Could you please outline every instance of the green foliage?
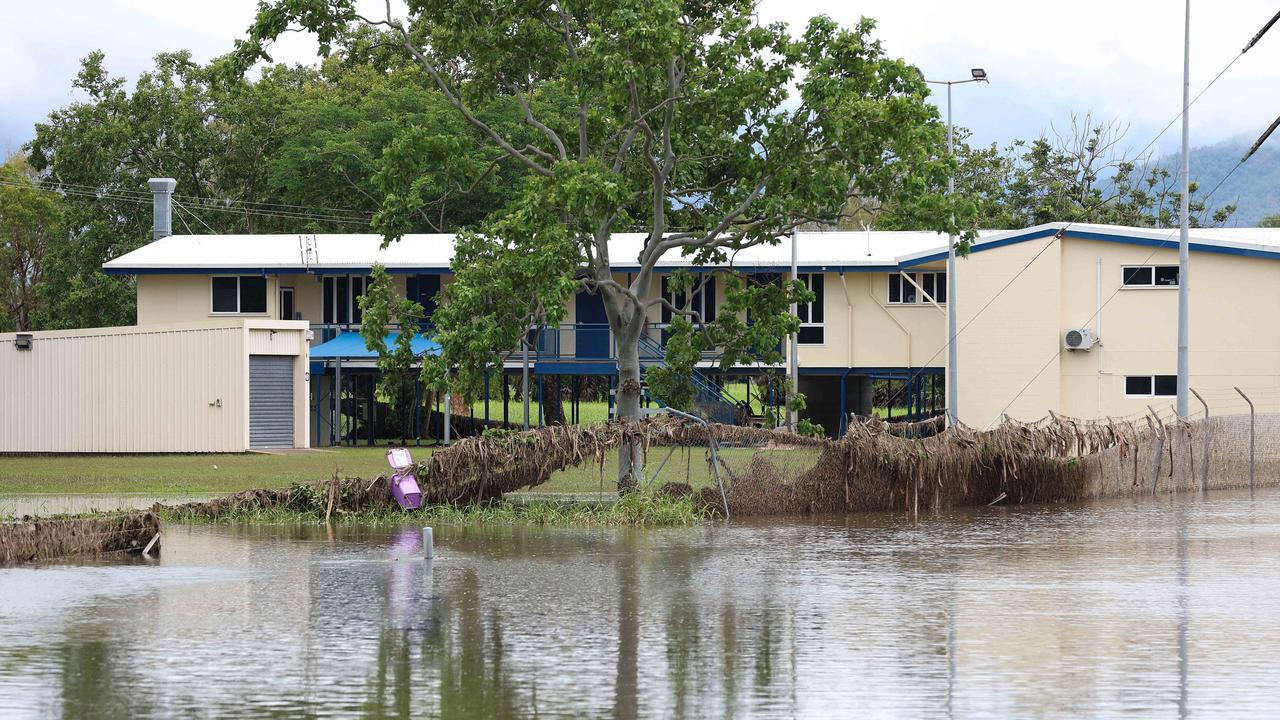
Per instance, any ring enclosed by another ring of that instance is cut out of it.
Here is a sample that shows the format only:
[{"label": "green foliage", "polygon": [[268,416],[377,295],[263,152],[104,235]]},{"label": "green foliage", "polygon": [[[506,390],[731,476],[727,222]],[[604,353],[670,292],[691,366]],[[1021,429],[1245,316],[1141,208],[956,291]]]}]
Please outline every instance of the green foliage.
[{"label": "green foliage", "polygon": [[812,437],[824,437],[826,433],[825,429],[822,425],[814,423],[807,419],[802,419],[798,421],[796,431],[798,435]]},{"label": "green foliage", "polygon": [[1263,228],[1280,228],[1280,212],[1263,217],[1258,223],[1258,227]]},{"label": "green foliage", "polygon": [[47,256],[63,237],[65,231],[61,198],[40,188],[30,167],[21,156],[14,156],[0,167],[0,332],[33,330],[33,319],[40,314],[39,288],[43,278]]},{"label": "green foliage", "polygon": [[[419,333],[424,310],[419,303],[399,296],[393,279],[381,265],[375,265],[372,270],[370,285],[359,301],[363,315],[360,333],[367,347],[378,354],[377,367],[379,371],[377,393],[387,400],[392,412],[394,425],[401,429],[402,440],[411,436],[415,406],[417,373],[415,367],[419,360],[412,348],[412,341]],[[389,349],[386,342],[387,336],[392,330],[396,329],[394,343]]]},{"label": "green foliage", "polygon": [[[941,150],[946,133],[914,67],[884,54],[868,19],[844,29],[825,16],[812,19],[797,37],[784,23],[762,25],[750,0],[719,0],[698,4],[664,0],[586,0],[572,4],[538,5],[516,0],[413,3],[405,20],[362,17],[353,0],[278,0],[264,4],[246,39],[237,44],[236,60],[242,70],[267,57],[267,46],[284,32],[300,28],[313,32],[325,50],[381,29],[400,57],[379,54],[380,64],[414,64],[487,147],[527,175],[520,192],[461,241],[453,265],[458,276],[434,317],[445,353],[425,371],[437,387],[450,367],[464,388],[473,389],[534,324],[557,323],[574,289],[600,293],[619,349],[619,410],[625,418],[639,413],[638,340],[648,311],[657,301],[654,265],[667,254],[683,254],[696,263],[725,262],[739,249],[776,242],[802,224],[839,221],[853,196],[898,199],[913,222],[945,232],[974,212],[938,190],[954,165]],[[377,227],[393,242],[421,210],[419,189],[439,179],[422,168],[424,157],[452,153],[422,131],[386,148],[378,180],[385,192]],[[730,356],[769,352],[781,330],[793,325],[777,301],[795,291],[747,291],[745,284],[736,291],[736,309],[752,311],[753,323],[726,321],[696,329]],[[639,269],[624,286],[610,272],[608,240],[613,232],[637,227],[649,234],[634,262]],[[693,328],[678,329],[666,380],[679,385],[695,345]],[[521,131],[482,113],[503,103],[520,108]]]},{"label": "green foliage", "polygon": [[[964,128],[957,128],[956,149],[957,161],[956,192],[972,204],[974,228],[1021,228],[1048,222],[1067,221],[1149,227],[1177,227],[1180,200],[1176,174],[1143,158],[1131,158],[1118,146],[1124,134],[1116,122],[1097,122],[1089,115],[1072,118],[1070,131],[1064,134],[1044,135],[1031,141],[1017,140],[1001,149],[995,145],[974,147],[965,142],[969,134]],[[1210,212],[1197,196],[1198,184],[1191,182],[1191,226],[1221,225],[1235,212],[1235,205],[1224,205]],[[901,201],[888,202],[876,224],[882,229],[916,229],[915,207]]]}]

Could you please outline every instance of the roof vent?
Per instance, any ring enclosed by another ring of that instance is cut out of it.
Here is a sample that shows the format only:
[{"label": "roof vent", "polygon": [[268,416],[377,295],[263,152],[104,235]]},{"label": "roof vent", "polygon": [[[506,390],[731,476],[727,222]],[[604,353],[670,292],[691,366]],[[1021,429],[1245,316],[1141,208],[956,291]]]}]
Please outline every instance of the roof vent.
[{"label": "roof vent", "polygon": [[153,241],[172,235],[172,200],[173,192],[176,187],[176,180],[171,178],[150,178],[148,183],[153,195]]}]

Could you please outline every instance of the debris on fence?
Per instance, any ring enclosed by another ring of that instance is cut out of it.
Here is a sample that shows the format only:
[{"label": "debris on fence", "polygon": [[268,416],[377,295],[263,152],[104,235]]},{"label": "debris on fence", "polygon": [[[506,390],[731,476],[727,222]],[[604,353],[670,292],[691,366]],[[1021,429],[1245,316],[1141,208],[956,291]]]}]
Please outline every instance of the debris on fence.
[{"label": "debris on fence", "polygon": [[0,567],[35,562],[75,557],[99,556],[126,553],[159,553],[160,518],[155,511],[139,511],[86,517],[48,518],[24,518],[20,520],[0,522]]}]

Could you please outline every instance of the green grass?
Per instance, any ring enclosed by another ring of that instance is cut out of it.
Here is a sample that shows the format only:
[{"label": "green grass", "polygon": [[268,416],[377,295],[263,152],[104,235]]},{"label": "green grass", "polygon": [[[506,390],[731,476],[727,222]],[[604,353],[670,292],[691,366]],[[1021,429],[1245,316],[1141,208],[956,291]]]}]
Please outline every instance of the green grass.
[{"label": "green grass", "polygon": [[[0,456],[0,495],[75,494],[79,495],[102,494],[185,495],[224,494],[259,488],[273,489],[328,479],[337,470],[341,476],[374,478],[389,471],[385,458],[386,446],[335,448],[274,454],[127,455]],[[537,492],[559,493],[610,492],[616,490],[617,452],[606,453],[602,475],[600,464],[591,463],[559,472],[548,482],[533,489]],[[696,489],[715,483],[707,463],[705,446],[676,449],[655,482],[687,482]],[[759,451],[794,467],[806,466],[816,459],[817,450],[757,450],[746,448],[724,448],[721,452],[730,467],[741,468]],[[650,449],[647,473],[652,477],[670,449],[657,447]],[[410,448],[416,459],[426,460],[432,448]]]},{"label": "green grass", "polygon": [[[356,447],[273,454],[64,455],[0,456],[0,494],[74,493],[79,494],[193,494],[228,493],[255,488],[279,488],[298,482],[310,482],[329,478],[336,469],[341,475],[374,477],[387,471],[386,447]],[[426,457],[426,448],[416,451],[419,457]]]}]

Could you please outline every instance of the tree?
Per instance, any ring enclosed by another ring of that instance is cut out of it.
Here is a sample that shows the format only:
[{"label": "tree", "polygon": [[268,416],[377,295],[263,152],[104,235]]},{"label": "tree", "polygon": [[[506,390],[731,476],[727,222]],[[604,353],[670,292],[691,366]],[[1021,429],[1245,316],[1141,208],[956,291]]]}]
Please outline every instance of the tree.
[{"label": "tree", "polygon": [[1264,228],[1280,228],[1280,213],[1273,214],[1263,217],[1259,222],[1257,227]]},{"label": "tree", "polygon": [[[519,194],[471,233],[460,234],[454,262],[456,277],[434,318],[443,352],[427,369],[428,380],[440,384],[450,368],[462,388],[475,388],[507,348],[514,348],[531,327],[559,321],[574,290],[600,294],[617,349],[619,418],[641,418],[640,338],[649,308],[665,303],[653,283],[658,259],[679,254],[698,264],[725,263],[741,248],[777,243],[803,223],[837,222],[849,197],[907,198],[919,224],[946,231],[951,215],[967,215],[937,192],[952,163],[940,151],[945,133],[915,68],[885,55],[867,19],[846,30],[824,16],[812,19],[798,38],[783,24],[760,25],[753,0],[482,0],[466,3],[429,0],[411,5],[409,18],[361,16],[353,0],[278,0],[265,4],[237,51],[242,69],[265,58],[271,40],[297,27],[313,31],[325,50],[360,27],[385,28],[451,106],[503,158],[521,168],[525,179]],[[476,108],[501,96],[518,103],[526,126],[538,131],[525,143],[479,117]],[[609,239],[613,232],[637,227],[647,235],[627,281],[612,275]],[[399,237],[412,208],[389,194],[376,221],[389,243]],[[619,489],[633,488],[642,464],[638,442],[620,452]],[[414,148],[390,147],[381,162],[392,168]],[[565,98],[571,103],[567,119],[555,109]]]},{"label": "tree", "polygon": [[[1064,221],[1150,227],[1177,227],[1180,199],[1176,174],[1143,158],[1131,157],[1121,146],[1126,131],[1117,121],[1097,121],[1088,114],[1071,117],[1069,131],[1060,132],[1053,130],[1031,141],[1017,140],[1002,149],[994,145],[973,148],[966,141],[970,133],[964,128],[957,129],[956,154],[957,159],[956,192],[969,200],[976,209],[972,217],[976,227],[1017,229],[1047,222]],[[1205,203],[1194,196],[1199,186],[1191,182],[1191,226],[1222,225],[1236,209],[1228,204],[1207,215]],[[902,203],[888,203],[875,224],[885,229],[913,229],[915,208],[901,217]]]},{"label": "tree", "polygon": [[[378,370],[377,393],[387,401],[391,409],[394,425],[400,429],[402,442],[406,442],[412,431],[417,375],[415,368],[419,360],[412,348],[412,341],[419,333],[419,323],[425,311],[419,303],[399,296],[393,280],[382,265],[372,268],[371,283],[359,302],[363,314],[360,332],[366,347],[378,353]],[[388,347],[386,340],[393,327],[397,333],[392,346]]]},{"label": "tree", "polygon": [[44,272],[46,254],[63,237],[62,207],[58,196],[40,188],[31,167],[21,155],[13,155],[0,169],[0,285],[0,300],[3,304],[4,314],[0,316],[0,331],[25,331],[33,329],[33,319],[38,313],[40,300],[38,291]]}]

